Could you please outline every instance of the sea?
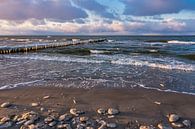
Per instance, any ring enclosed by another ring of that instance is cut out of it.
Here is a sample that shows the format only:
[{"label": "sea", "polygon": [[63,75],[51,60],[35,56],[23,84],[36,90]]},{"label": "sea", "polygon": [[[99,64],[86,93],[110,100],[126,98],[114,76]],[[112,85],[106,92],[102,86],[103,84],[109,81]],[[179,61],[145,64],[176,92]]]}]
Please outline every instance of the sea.
[{"label": "sea", "polygon": [[6,54],[0,54],[0,90],[23,87],[43,87],[41,86],[52,87],[79,88],[85,88],[89,89],[94,88],[139,88],[152,89],[167,92],[175,92],[195,95],[195,36],[0,36],[0,47],[15,47],[23,45],[31,45],[66,42],[76,38],[82,40],[104,38],[108,40],[100,43],[93,43],[62,47],[45,49],[29,52]]}]

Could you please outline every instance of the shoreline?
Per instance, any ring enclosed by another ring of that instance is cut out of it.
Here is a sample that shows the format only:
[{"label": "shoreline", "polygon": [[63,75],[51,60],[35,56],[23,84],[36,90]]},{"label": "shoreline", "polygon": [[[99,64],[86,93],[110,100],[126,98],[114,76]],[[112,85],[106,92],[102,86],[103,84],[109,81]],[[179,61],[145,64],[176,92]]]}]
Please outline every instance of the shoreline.
[{"label": "shoreline", "polygon": [[[117,123],[117,128],[123,128],[127,127],[129,123],[133,121],[137,121],[141,125],[152,125],[156,127],[158,123],[163,123],[168,124],[167,115],[173,113],[177,114],[183,118],[180,119],[189,119],[192,123],[192,128],[195,128],[195,96],[177,93],[164,92],[153,90],[141,88],[125,89],[127,88],[108,88],[86,89],[67,88],[47,87],[20,87],[22,88],[8,89],[0,90],[0,104],[7,102],[11,102],[12,106],[5,108],[0,108],[0,118],[13,115],[18,115],[27,112],[33,111],[38,113],[41,117],[45,117],[49,115],[49,111],[53,110],[55,114],[58,118],[60,114],[68,113],[71,108],[76,108],[85,111],[84,116],[88,116],[89,118],[96,119],[102,118],[106,121]],[[102,116],[97,113],[97,109],[102,108],[106,109],[111,108],[115,108],[121,112],[113,118],[109,118],[106,116]],[[32,106],[31,103],[38,103],[38,106]],[[50,97],[47,99],[43,99],[45,95]],[[12,126],[11,128],[17,128]],[[42,111],[42,107],[44,110]]]}]

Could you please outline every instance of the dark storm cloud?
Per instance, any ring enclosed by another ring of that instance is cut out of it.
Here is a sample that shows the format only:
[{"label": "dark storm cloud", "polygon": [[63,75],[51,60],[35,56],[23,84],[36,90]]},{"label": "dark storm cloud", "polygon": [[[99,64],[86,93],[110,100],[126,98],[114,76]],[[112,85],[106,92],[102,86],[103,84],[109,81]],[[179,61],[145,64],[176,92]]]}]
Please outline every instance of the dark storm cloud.
[{"label": "dark storm cloud", "polygon": [[72,6],[69,0],[1,0],[0,3],[0,19],[11,20],[24,20],[32,18],[39,19],[49,18],[50,19],[69,20],[80,18],[86,18],[87,16],[87,14],[82,10],[78,8]]},{"label": "dark storm cloud", "polygon": [[163,14],[176,13],[180,12],[182,10],[195,10],[195,0],[119,0],[124,3],[125,7],[124,15],[128,15],[143,16],[150,16]]}]

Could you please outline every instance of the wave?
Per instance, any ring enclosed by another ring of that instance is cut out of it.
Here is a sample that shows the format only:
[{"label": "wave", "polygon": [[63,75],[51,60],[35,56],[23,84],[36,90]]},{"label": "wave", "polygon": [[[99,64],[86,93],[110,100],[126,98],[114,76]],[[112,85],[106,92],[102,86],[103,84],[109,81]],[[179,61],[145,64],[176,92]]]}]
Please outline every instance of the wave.
[{"label": "wave", "polygon": [[149,56],[139,56],[115,55],[109,55],[94,54],[93,56],[92,54],[89,58],[84,57],[70,56],[63,56],[39,55],[27,55],[29,56],[21,55],[23,56],[14,55],[2,56],[6,58],[19,59],[24,59],[37,60],[56,61],[64,62],[81,63],[108,63],[121,65],[125,65],[140,66],[140,67],[145,66],[153,68],[165,69],[170,70],[176,70],[191,71],[195,71],[195,65],[193,64],[188,64],[184,62],[171,58],[165,57],[167,58],[157,58]]},{"label": "wave", "polygon": [[174,44],[195,44],[195,42],[193,41],[185,41],[173,40],[169,40],[171,41],[167,41],[167,43]]},{"label": "wave", "polygon": [[195,66],[191,64],[186,64],[186,63],[175,60],[170,59],[166,58],[165,59],[153,58],[148,59],[145,57],[143,57],[147,59],[148,60],[136,58],[125,58],[111,61],[111,63],[115,64],[126,65],[143,66],[147,66],[153,68],[157,68],[171,70],[176,70],[191,71],[195,71]]},{"label": "wave", "polygon": [[24,82],[13,84],[5,85],[0,87],[0,90],[6,89],[10,89],[15,88],[21,86],[32,84],[44,81],[42,80],[36,80],[34,81]]},{"label": "wave", "polygon": [[99,50],[90,50],[90,53],[95,54],[104,54],[111,53],[109,51]]}]

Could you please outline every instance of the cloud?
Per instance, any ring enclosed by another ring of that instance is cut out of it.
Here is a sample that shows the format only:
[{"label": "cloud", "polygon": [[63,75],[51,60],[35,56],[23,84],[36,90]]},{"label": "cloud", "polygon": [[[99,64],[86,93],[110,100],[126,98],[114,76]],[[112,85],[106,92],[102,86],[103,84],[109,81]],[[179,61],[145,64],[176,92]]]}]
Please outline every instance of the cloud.
[{"label": "cloud", "polygon": [[152,0],[154,1],[148,0],[119,0],[124,3],[125,7],[124,15],[128,15],[143,16],[150,16],[163,14],[176,13],[180,12],[182,10],[195,10],[195,1],[193,0]]},{"label": "cloud", "polygon": [[106,18],[114,18],[114,15],[111,13],[107,11],[108,7],[99,3],[95,0],[72,0],[76,5],[82,8],[93,12],[96,13],[96,14]]},{"label": "cloud", "polygon": [[70,20],[80,18],[84,18],[88,17],[88,16],[85,11],[82,10],[76,7],[72,6],[69,0],[1,0],[0,3],[0,19],[9,20],[26,20],[31,18],[40,19],[44,19],[46,18],[51,19],[66,20]]}]

